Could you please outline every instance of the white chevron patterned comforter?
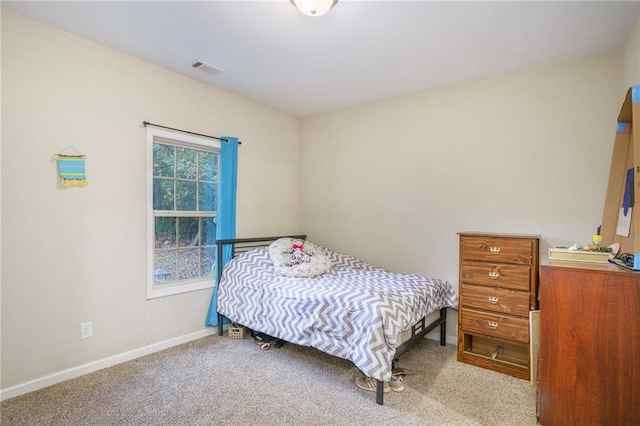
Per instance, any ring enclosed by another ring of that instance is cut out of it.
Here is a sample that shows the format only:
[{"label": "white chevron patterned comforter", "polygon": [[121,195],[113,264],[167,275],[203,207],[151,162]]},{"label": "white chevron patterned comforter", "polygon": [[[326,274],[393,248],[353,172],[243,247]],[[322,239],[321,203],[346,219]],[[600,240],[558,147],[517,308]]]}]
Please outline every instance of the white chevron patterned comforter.
[{"label": "white chevron patterned comforter", "polygon": [[234,322],[292,343],[313,347],[329,354],[350,360],[366,375],[381,380],[390,380],[397,338],[402,330],[411,326],[423,317],[444,307],[457,308],[457,296],[447,281],[428,277],[388,272],[347,255],[328,251],[334,268],[329,272],[317,278],[290,278],[278,275],[273,266],[266,248],[259,248],[238,255],[225,266],[218,291],[218,312]]}]

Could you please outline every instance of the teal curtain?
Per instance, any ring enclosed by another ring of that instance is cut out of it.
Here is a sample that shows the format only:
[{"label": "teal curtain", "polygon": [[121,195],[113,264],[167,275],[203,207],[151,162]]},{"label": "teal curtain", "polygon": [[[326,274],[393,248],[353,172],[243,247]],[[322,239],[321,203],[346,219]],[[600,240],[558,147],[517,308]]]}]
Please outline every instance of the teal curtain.
[{"label": "teal curtain", "polygon": [[[230,239],[235,238],[236,218],[237,163],[238,157],[238,138],[232,137],[222,137],[221,146],[220,163],[219,188],[217,214],[216,239]],[[218,276],[217,272],[214,274],[216,282],[205,324],[209,326],[218,326],[217,312]],[[224,265],[232,258],[232,246],[224,247],[222,256]]]}]

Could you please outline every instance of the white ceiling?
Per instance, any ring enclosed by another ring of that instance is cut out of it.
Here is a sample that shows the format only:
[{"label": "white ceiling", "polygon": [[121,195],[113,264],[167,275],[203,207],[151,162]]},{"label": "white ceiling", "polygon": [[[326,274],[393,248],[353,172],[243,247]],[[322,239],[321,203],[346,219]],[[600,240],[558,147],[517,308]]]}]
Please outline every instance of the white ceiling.
[{"label": "white ceiling", "polygon": [[[542,1],[498,2],[341,0],[328,14],[321,17],[308,17],[297,11],[288,0],[266,1],[70,1],[2,1],[2,7],[194,78],[234,92],[296,116],[306,116],[358,105],[381,99],[410,94],[458,82],[478,79],[546,64],[621,49],[640,10],[640,1]],[[211,75],[190,67],[197,59],[223,69],[221,74]]]}]

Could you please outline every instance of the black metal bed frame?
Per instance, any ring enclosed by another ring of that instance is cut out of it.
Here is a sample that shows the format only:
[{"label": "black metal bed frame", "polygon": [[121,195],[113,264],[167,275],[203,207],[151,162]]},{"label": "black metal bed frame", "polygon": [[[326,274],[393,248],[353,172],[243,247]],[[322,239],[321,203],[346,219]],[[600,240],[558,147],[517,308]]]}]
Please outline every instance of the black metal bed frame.
[{"label": "black metal bed frame", "polygon": [[[225,245],[232,245],[232,258],[239,254],[257,248],[267,246],[272,242],[280,238],[289,238],[306,239],[306,235],[285,235],[284,236],[230,239],[222,239],[216,241],[217,251],[216,263],[217,281],[218,284],[222,275],[222,250]],[[392,362],[392,366],[399,360],[399,356],[405,352],[427,334],[440,325],[440,346],[446,346],[446,308],[440,309],[439,317],[430,323],[426,325],[426,316],[411,327],[411,337],[396,348],[395,356]],[[376,379],[376,403],[380,405],[384,404],[384,382]],[[223,315],[217,312],[218,320],[218,335],[223,336]]]}]

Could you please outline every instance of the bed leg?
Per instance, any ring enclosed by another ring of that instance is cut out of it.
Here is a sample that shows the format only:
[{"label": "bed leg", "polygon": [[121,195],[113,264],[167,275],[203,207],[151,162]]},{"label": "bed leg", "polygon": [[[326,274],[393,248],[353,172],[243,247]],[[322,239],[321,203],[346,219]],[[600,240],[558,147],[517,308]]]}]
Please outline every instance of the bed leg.
[{"label": "bed leg", "polygon": [[440,311],[440,316],[443,320],[441,324],[440,325],[440,345],[442,346],[446,346],[446,308],[442,308]]},{"label": "bed leg", "polygon": [[378,380],[376,378],[376,403],[380,405],[383,405],[384,401],[384,381]]},{"label": "bed leg", "polygon": [[222,315],[218,313],[217,315],[218,321],[218,335],[221,336],[223,335],[223,317]]}]

